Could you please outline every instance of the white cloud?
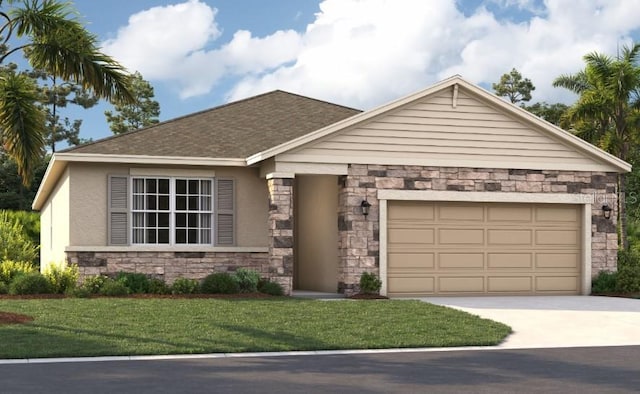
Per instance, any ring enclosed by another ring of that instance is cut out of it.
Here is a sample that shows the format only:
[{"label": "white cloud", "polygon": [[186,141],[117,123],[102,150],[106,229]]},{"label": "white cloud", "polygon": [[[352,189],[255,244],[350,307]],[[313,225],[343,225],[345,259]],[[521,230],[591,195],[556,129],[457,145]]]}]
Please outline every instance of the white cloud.
[{"label": "white cloud", "polygon": [[[127,26],[119,30],[117,37],[105,43],[105,50],[133,69],[140,70],[146,78],[176,82],[183,98],[209,93],[222,78],[238,79],[228,93],[228,99],[237,99],[273,89],[283,89],[360,108],[368,108],[422,88],[454,74],[460,74],[470,81],[489,85],[513,67],[517,68],[537,86],[533,100],[557,101],[570,99],[569,93],[551,87],[552,79],[563,73],[573,73],[583,67],[582,56],[592,50],[614,54],[618,41],[628,42],[631,34],[637,34],[640,28],[640,0],[585,0],[569,4],[564,0],[548,0],[543,3],[529,0],[487,0],[490,5],[534,12],[534,16],[523,22],[513,22],[496,16],[483,5],[466,16],[457,8],[455,0],[325,0],[320,3],[320,11],[304,32],[278,31],[263,37],[256,37],[250,31],[238,30],[228,42],[212,44],[220,34],[215,18],[217,12],[200,0],[190,0],[180,4],[150,9],[132,16]],[[187,25],[176,20],[190,20]]]}]

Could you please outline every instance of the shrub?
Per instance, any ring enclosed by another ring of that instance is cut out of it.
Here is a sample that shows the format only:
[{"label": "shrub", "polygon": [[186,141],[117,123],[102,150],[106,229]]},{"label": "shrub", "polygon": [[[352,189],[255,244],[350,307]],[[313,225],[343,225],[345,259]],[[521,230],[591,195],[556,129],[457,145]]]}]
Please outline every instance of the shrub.
[{"label": "shrub", "polygon": [[80,286],[82,287],[77,287],[70,289],[66,292],[66,294],[72,297],[81,298],[91,298],[89,297],[93,294],[88,288]]},{"label": "shrub", "polygon": [[201,292],[209,294],[229,294],[238,293],[240,289],[235,275],[231,275],[228,273],[215,273],[207,276],[203,281],[201,285]]},{"label": "shrub", "polygon": [[198,280],[180,277],[176,279],[172,285],[171,289],[171,293],[177,295],[192,294],[196,294],[200,289],[200,285]]},{"label": "shrub", "polygon": [[109,278],[104,281],[99,291],[99,294],[105,296],[124,296],[129,294],[129,290],[125,284],[120,281]]},{"label": "shrub", "polygon": [[29,237],[26,233],[22,224],[7,211],[0,211],[0,259],[7,260],[33,262],[37,259],[38,253],[38,246]]},{"label": "shrub", "polygon": [[636,253],[628,251],[620,251],[618,254],[617,290],[624,293],[635,293],[640,292],[640,256]]},{"label": "shrub", "polygon": [[141,294],[149,292],[149,278],[145,274],[139,273],[123,272],[119,272],[116,277],[117,281],[122,283],[128,289],[129,293],[136,294]]},{"label": "shrub", "polygon": [[612,293],[617,291],[617,272],[605,271],[601,271],[592,281],[592,293],[597,294]]},{"label": "shrub", "polygon": [[261,279],[258,284],[258,291],[262,293],[271,295],[276,296],[284,296],[284,291],[282,287],[279,283],[270,281],[265,279]]},{"label": "shrub", "polygon": [[0,263],[0,282],[3,282],[8,285],[17,276],[23,274],[29,273],[36,272],[36,268],[33,264],[29,262],[25,262],[9,260],[5,260]]},{"label": "shrub", "polygon": [[149,285],[148,292],[151,294],[159,294],[161,295],[170,293],[170,289],[168,285],[162,280],[158,278],[153,278],[149,279]]},{"label": "shrub", "polygon": [[91,294],[99,294],[102,288],[105,283],[109,278],[103,275],[98,275],[96,276],[91,276],[85,277],[81,287],[87,290]]},{"label": "shrub", "polygon": [[359,284],[360,288],[360,292],[363,294],[379,294],[382,284],[381,280],[373,273],[365,272],[361,275]]},{"label": "shrub", "polygon": [[9,286],[9,294],[16,295],[41,294],[46,294],[51,292],[51,289],[49,281],[45,276],[38,272],[32,272],[30,273],[22,274],[15,277]]},{"label": "shrub", "polygon": [[0,294],[7,294],[9,290],[8,285],[5,283],[1,281],[0,282]]},{"label": "shrub", "polygon": [[49,281],[51,285],[51,292],[59,294],[63,294],[76,287],[76,283],[79,275],[78,267],[75,265],[64,266],[64,264],[50,264],[45,270],[43,274]]},{"label": "shrub", "polygon": [[257,292],[257,287],[260,280],[260,276],[258,272],[251,270],[243,268],[239,268],[234,274],[236,280],[238,284],[239,291],[243,293],[252,293]]}]

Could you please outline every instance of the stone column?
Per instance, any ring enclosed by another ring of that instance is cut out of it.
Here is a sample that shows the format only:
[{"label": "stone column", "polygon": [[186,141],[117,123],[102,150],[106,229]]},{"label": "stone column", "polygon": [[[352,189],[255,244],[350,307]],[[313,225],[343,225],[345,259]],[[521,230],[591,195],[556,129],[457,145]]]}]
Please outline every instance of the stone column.
[{"label": "stone column", "polygon": [[269,196],[269,215],[268,219],[269,237],[269,247],[270,279],[281,284],[284,290],[287,295],[291,294],[293,283],[294,247],[293,222],[294,218],[293,211],[293,188],[294,178],[272,178],[267,180]]}]

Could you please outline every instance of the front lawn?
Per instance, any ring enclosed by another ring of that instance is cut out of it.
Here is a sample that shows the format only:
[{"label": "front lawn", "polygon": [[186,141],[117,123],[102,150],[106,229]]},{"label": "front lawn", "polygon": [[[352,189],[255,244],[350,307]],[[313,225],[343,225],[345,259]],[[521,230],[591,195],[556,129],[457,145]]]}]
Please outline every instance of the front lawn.
[{"label": "front lawn", "polygon": [[34,317],[34,321],[24,324],[0,325],[0,358],[17,358],[208,353],[233,352],[347,349],[497,345],[512,331],[508,326],[459,311],[418,301],[402,300],[378,301],[325,301],[282,298],[266,299],[146,299],[112,298],[82,299],[63,299],[17,300],[0,300],[0,311],[24,314]]}]

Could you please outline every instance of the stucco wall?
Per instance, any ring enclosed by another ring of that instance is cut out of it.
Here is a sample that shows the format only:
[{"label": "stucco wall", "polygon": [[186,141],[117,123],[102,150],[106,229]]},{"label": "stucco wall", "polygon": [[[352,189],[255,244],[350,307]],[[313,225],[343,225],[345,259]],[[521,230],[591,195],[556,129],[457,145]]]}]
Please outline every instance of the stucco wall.
[{"label": "stucco wall", "polygon": [[69,244],[70,237],[69,204],[70,185],[69,168],[63,174],[60,180],[41,211],[41,233],[40,237],[41,243],[40,255],[41,269],[44,270],[51,263],[59,263],[65,261],[65,249]]},{"label": "stucco wall", "polygon": [[296,181],[296,187],[294,191],[296,203],[295,223],[296,233],[296,267],[294,271],[297,279],[296,285],[299,289],[329,292],[335,292],[337,288],[338,255],[337,244],[338,239],[336,230],[338,199],[337,176],[297,176]]},{"label": "stucco wall", "polygon": [[257,169],[249,168],[221,167],[185,167],[168,169],[160,167],[148,167],[85,163],[70,163],[70,172],[71,176],[69,197],[71,207],[70,216],[72,224],[71,228],[70,241],[70,246],[107,246],[107,190],[108,174],[127,174],[139,171],[158,174],[173,175],[185,175],[200,176],[209,171],[217,177],[230,177],[236,180],[236,222],[237,246],[256,247],[264,247],[268,245],[266,221],[268,213],[268,201],[267,188],[264,179],[259,178]]}]

